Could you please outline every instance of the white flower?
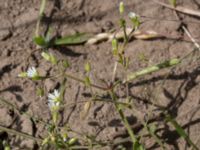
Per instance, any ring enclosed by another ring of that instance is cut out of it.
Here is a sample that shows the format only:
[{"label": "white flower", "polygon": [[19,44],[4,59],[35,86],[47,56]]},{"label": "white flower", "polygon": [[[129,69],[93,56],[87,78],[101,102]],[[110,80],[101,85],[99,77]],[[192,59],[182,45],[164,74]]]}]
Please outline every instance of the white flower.
[{"label": "white flower", "polygon": [[18,77],[22,77],[22,78],[26,77],[30,78],[34,80],[38,80],[42,78],[40,77],[38,72],[35,67],[29,67],[27,71],[25,72],[20,72],[22,73],[18,74]]},{"label": "white flower", "polygon": [[63,137],[63,141],[66,142],[67,142],[67,138],[65,137]]},{"label": "white flower", "polygon": [[27,72],[27,76],[31,78],[38,77],[39,75],[35,67],[32,67],[28,68]]},{"label": "white flower", "polygon": [[131,11],[128,15],[130,19],[136,19],[138,16],[136,13],[132,12]]},{"label": "white flower", "polygon": [[49,93],[48,96],[48,105],[50,109],[55,108],[53,107],[58,107],[60,104],[60,92],[59,91],[55,89],[53,93]]}]

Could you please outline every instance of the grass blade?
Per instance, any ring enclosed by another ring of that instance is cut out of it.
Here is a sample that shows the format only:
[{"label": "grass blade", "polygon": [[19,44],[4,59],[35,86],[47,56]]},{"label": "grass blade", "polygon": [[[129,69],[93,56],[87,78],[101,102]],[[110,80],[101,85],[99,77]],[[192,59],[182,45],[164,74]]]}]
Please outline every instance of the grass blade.
[{"label": "grass blade", "polygon": [[41,3],[39,14],[40,17],[42,17],[42,15],[43,15],[46,3],[46,0],[42,0]]},{"label": "grass blade", "polygon": [[199,149],[192,141],[182,127],[179,125],[177,121],[173,119],[170,115],[167,115],[166,118],[167,122],[170,122],[174,127],[179,135],[187,141],[195,150],[199,150]]},{"label": "grass blade", "polygon": [[132,73],[127,76],[127,80],[123,82],[128,82],[144,75],[152,73],[160,70],[166,68],[174,66],[182,62],[181,61],[180,59],[173,58],[175,59],[168,60],[156,65],[148,67],[140,71],[138,71],[134,73]]}]

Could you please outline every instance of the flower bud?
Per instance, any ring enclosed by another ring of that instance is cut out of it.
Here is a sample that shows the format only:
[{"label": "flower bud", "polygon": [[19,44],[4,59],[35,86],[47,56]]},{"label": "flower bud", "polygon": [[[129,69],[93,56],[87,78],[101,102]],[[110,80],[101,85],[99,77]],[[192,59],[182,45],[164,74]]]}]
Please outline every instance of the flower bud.
[{"label": "flower bud", "polygon": [[123,14],[124,12],[124,3],[122,2],[120,2],[119,6],[119,10],[120,14]]}]

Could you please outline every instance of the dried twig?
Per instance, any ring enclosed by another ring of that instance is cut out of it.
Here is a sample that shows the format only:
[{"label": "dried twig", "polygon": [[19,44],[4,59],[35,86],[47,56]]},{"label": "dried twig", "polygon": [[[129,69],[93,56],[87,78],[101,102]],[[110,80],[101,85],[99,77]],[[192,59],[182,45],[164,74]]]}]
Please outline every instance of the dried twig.
[{"label": "dried twig", "polygon": [[[121,29],[119,32],[115,33],[100,33],[89,39],[88,40],[86,43],[86,44],[90,45],[98,43],[104,41],[110,41],[114,38],[119,39],[123,39],[124,37],[124,33]],[[128,35],[131,34],[131,37],[129,38],[132,38],[144,40],[152,39],[157,38],[164,37],[164,36],[156,32],[151,30],[145,31],[143,31],[137,30],[132,33],[132,28],[126,28],[126,32]]]}]

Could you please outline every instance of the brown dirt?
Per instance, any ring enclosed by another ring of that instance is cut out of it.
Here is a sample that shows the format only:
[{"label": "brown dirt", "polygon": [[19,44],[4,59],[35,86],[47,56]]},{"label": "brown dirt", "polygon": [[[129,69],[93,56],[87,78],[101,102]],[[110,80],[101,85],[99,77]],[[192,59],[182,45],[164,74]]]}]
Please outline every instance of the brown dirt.
[{"label": "brown dirt", "polygon": [[[50,121],[50,116],[46,98],[39,98],[36,94],[36,88],[42,85],[42,83],[36,83],[25,79],[17,78],[17,74],[27,69],[28,66],[34,66],[39,69],[41,73],[51,75],[55,71],[50,64],[44,61],[41,57],[39,52],[34,53],[27,63],[25,60],[36,47],[32,41],[33,36],[39,10],[40,2],[31,0],[10,0],[8,1],[0,1],[0,76],[0,97],[5,99],[19,108],[36,117],[42,118],[46,122]],[[165,70],[139,79],[133,82],[130,86],[130,93],[134,104],[139,116],[131,110],[126,112],[127,117],[130,119],[130,123],[135,124],[144,116],[157,113],[154,107],[144,102],[147,101],[161,105],[167,109],[171,109],[171,113],[184,128],[187,132],[192,140],[200,147],[199,137],[200,133],[200,113],[198,110],[200,94],[199,76],[200,72],[198,58],[195,62],[191,59],[186,61],[174,70],[169,76],[165,76],[170,70]],[[181,57],[185,55],[193,49],[194,45],[190,42],[178,39],[178,35],[184,39],[189,40],[186,34],[180,29],[180,21],[168,21],[171,20],[176,20],[173,11],[160,6],[149,0],[137,0],[131,1],[125,0],[126,8],[126,17],[129,11],[133,11],[142,16],[152,17],[155,19],[141,18],[144,22],[139,29],[144,30],[154,30],[158,32],[176,38],[157,39],[148,41],[138,40],[131,41],[127,48],[126,54],[131,58],[130,67],[130,72],[161,62],[170,58]],[[52,0],[47,3],[46,16],[43,26],[44,32],[47,24],[53,27],[55,34],[64,35],[80,32],[100,33],[118,27],[118,5],[119,1],[107,0]],[[112,104],[106,103],[95,103],[92,107],[86,119],[82,120],[80,114],[83,108],[83,103],[77,103],[76,107],[68,107],[63,110],[62,114],[61,125],[68,124],[73,130],[90,135],[97,135],[97,140],[106,140],[113,139],[115,135],[120,133],[125,134],[124,129],[117,113]],[[84,75],[84,64],[88,59],[92,64],[92,78],[95,83],[99,83],[98,79],[111,80],[114,61],[111,50],[111,45],[108,41],[97,45],[87,46],[66,46],[60,49],[52,48],[51,51],[59,58],[70,60],[71,66],[67,71],[80,77]],[[28,133],[37,137],[44,137],[47,132],[44,124],[36,124],[27,117],[19,114],[1,104],[0,111],[0,125],[4,126]],[[89,91],[83,85],[69,79],[67,86],[64,103],[67,104],[90,99],[86,96]],[[183,139],[178,137],[173,128],[166,126],[162,127],[160,135],[167,143],[168,149],[189,149],[187,144]],[[200,23],[199,18],[186,15],[181,15],[188,29],[195,38],[199,41],[200,33]],[[8,138],[13,148],[20,147],[20,149],[24,149],[36,147],[33,141],[27,139],[23,140],[19,137],[10,134]],[[183,6],[200,11],[200,2],[193,0],[178,0],[178,3]],[[54,89],[58,84],[61,79],[57,80],[49,79],[43,82],[46,89],[46,93]],[[151,138],[145,138],[144,144],[150,149],[156,149],[154,142]],[[142,61],[138,58],[142,55],[146,56],[147,61]],[[6,139],[7,135],[2,132],[0,135],[0,139]],[[119,90],[119,95],[123,97],[123,88]],[[197,52],[193,58],[196,58],[200,55]],[[111,149],[108,146],[104,149]],[[120,73],[116,76],[121,77]]]}]

